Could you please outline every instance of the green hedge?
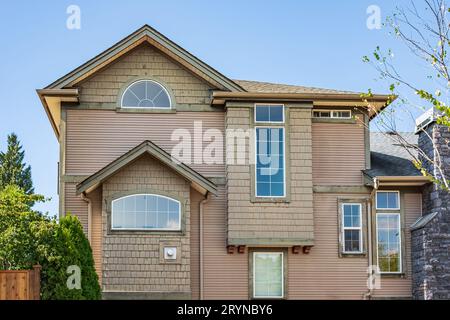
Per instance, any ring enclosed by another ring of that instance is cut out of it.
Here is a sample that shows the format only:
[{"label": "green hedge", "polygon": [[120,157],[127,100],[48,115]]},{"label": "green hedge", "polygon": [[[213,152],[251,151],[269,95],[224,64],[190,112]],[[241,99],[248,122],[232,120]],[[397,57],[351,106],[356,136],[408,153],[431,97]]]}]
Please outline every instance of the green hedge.
[{"label": "green hedge", "polygon": [[[72,300],[91,299],[100,299],[101,293],[95,268],[92,253],[89,242],[84,234],[78,218],[69,214],[57,221],[32,210],[26,205],[31,199],[26,197],[34,197],[33,201],[42,201],[43,197],[34,195],[30,196],[25,195],[22,190],[14,186],[9,186],[0,192],[0,269],[30,269],[33,265],[38,263],[42,266],[41,277],[41,299],[68,299]],[[67,280],[71,274],[67,274],[67,268],[73,265],[78,266],[81,271],[81,289],[68,289]]]}]

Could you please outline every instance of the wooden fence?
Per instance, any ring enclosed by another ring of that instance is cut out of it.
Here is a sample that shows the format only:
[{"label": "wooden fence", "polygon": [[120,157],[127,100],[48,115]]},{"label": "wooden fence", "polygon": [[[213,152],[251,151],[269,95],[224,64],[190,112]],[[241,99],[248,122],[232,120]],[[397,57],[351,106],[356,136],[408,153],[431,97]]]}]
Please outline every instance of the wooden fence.
[{"label": "wooden fence", "polygon": [[41,267],[39,265],[35,265],[32,270],[0,270],[0,300],[40,300],[40,271]]}]

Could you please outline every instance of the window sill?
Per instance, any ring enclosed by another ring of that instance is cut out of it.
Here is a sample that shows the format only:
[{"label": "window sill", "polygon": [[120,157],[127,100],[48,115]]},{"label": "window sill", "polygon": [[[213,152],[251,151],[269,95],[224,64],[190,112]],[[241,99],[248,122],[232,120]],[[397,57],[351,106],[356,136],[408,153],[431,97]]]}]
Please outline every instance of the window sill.
[{"label": "window sill", "polygon": [[353,119],[348,119],[330,118],[312,118],[312,123],[334,123],[351,124],[355,124],[357,120]]},{"label": "window sill", "polygon": [[165,231],[161,230],[144,230],[122,229],[109,229],[108,231],[108,235],[142,235],[153,236],[172,235],[176,235],[180,236],[184,235],[184,231],[182,230],[169,230]]},{"label": "window sill", "polygon": [[254,203],[286,203],[286,204],[290,203],[290,199],[286,198],[287,197],[281,198],[274,198],[266,197],[268,198],[262,197],[252,197],[251,202]]},{"label": "window sill", "polygon": [[382,273],[381,271],[380,276],[383,278],[406,278],[406,274],[404,273]]},{"label": "window sill", "polygon": [[359,252],[355,253],[347,252],[340,252],[339,255],[340,258],[365,258],[367,256],[367,252]]},{"label": "window sill", "polygon": [[149,109],[143,108],[122,108],[118,107],[120,108],[116,108],[116,112],[121,113],[176,113],[176,109],[175,108],[169,109],[155,109],[147,108]]}]

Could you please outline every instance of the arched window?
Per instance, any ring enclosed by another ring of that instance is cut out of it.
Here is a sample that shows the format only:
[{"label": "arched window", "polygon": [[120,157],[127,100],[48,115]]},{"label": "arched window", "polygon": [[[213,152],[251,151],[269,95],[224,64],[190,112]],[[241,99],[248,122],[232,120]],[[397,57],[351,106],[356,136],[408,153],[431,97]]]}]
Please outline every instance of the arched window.
[{"label": "arched window", "polygon": [[171,100],[169,95],[166,89],[160,84],[154,81],[150,80],[140,80],[131,84],[124,92],[122,96],[121,103],[121,107],[126,108],[150,108],[171,109]]},{"label": "arched window", "polygon": [[135,194],[116,199],[112,201],[112,217],[111,221],[112,229],[157,230],[180,230],[181,223],[181,206],[179,201],[165,196],[150,194]]}]

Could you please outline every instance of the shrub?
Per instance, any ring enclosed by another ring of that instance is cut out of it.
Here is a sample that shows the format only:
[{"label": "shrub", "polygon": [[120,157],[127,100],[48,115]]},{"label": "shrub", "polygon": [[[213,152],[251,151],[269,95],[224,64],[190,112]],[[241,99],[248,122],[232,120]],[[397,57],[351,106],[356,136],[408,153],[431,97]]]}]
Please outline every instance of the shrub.
[{"label": "shrub", "polygon": [[[41,274],[41,299],[99,299],[101,295],[97,275],[94,268],[94,263],[89,242],[83,232],[81,224],[77,217],[69,215],[60,219],[59,224],[55,219],[51,219],[31,209],[28,204],[30,200],[37,201],[43,201],[44,197],[36,195],[26,195],[19,187],[9,186],[0,192],[0,269],[29,269],[38,262],[42,267]],[[72,265],[77,265],[81,271],[81,289],[69,289],[66,284],[68,279],[67,268]]]},{"label": "shrub", "polygon": [[[83,232],[81,224],[76,216],[68,215],[63,217],[53,230],[49,233],[45,230],[41,230],[42,238],[46,239],[49,245],[40,248],[41,254],[42,276],[41,280],[42,290],[42,299],[74,300],[87,299],[99,299],[101,295],[98,279],[94,266],[94,262],[89,242]],[[81,271],[81,289],[69,289],[66,284],[68,279],[67,268],[73,265],[78,266]]]}]

